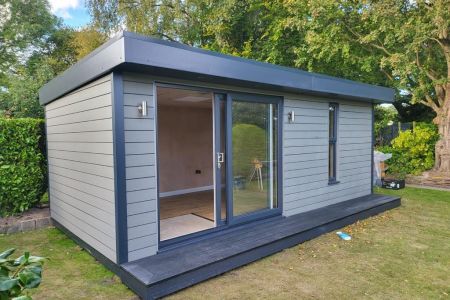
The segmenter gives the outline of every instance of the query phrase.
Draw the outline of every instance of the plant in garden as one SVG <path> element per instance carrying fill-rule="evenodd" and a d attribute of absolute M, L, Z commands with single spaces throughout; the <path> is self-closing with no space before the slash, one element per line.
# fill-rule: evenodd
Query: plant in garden
<path fill-rule="evenodd" d="M 400 133 L 398 137 L 393 140 L 391 146 L 379 148 L 380 151 L 387 153 L 392 153 L 392 158 L 388 160 L 388 173 L 395 174 L 403 177 L 408 174 L 418 175 L 424 171 L 431 169 L 434 164 L 434 153 L 435 145 L 439 137 L 436 127 L 432 125 L 419 124 L 412 130 L 407 130 Z"/>
<path fill-rule="evenodd" d="M 0 217 L 20 213 L 32 207 L 39 202 L 46 189 L 46 167 L 45 150 L 44 121 L 37 119 L 0 119 Z"/>
<path fill-rule="evenodd" d="M 30 300 L 31 298 L 27 293 L 28 290 L 38 287 L 41 282 L 42 270 L 42 266 L 46 258 L 35 256 L 31 256 L 29 252 L 26 252 L 21 256 L 16 259 L 8 258 L 14 253 L 15 249 L 12 248 L 0 253 L 0 300 L 5 300 L 9 299 L 16 300 Z"/>

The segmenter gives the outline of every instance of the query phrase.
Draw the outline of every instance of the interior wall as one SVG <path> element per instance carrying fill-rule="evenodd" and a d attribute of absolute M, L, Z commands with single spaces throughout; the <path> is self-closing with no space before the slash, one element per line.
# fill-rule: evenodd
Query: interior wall
<path fill-rule="evenodd" d="M 212 107 L 208 108 L 177 106 L 170 106 L 158 105 L 158 140 L 159 186 L 161 193 L 208 186 L 213 186 L 213 132 Z"/>

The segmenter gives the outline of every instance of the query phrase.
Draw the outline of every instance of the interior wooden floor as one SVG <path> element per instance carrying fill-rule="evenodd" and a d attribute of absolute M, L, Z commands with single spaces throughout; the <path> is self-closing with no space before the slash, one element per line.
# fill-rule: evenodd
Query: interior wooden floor
<path fill-rule="evenodd" d="M 171 218 L 184 215 L 193 214 L 204 218 L 214 222 L 214 191 L 212 190 L 210 191 L 206 191 L 173 196 L 168 197 L 160 198 L 160 219 L 164 219 Z M 225 217 L 225 200 L 222 203 L 222 217 Z"/>

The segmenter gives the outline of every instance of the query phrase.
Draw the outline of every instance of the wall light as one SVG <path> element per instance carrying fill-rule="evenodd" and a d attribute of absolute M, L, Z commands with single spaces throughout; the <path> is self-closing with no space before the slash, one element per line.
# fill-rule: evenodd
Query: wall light
<path fill-rule="evenodd" d="M 141 115 L 142 116 L 147 116 L 147 101 L 142 101 L 140 105 L 138 107 L 138 111 Z"/>
<path fill-rule="evenodd" d="M 289 123 L 293 123 L 295 120 L 295 111 L 291 111 L 289 112 L 288 113 L 288 119 Z"/>

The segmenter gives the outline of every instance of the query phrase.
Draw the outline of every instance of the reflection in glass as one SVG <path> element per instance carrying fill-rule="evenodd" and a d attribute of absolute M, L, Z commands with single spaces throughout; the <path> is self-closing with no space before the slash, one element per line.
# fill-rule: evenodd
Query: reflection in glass
<path fill-rule="evenodd" d="M 237 101 L 233 100 L 232 107 L 232 146 L 233 162 L 232 166 L 233 174 L 233 215 L 236 216 L 260 210 L 273 208 L 277 207 L 277 173 L 276 175 L 277 163 L 277 108 L 275 104 L 253 102 Z"/>

